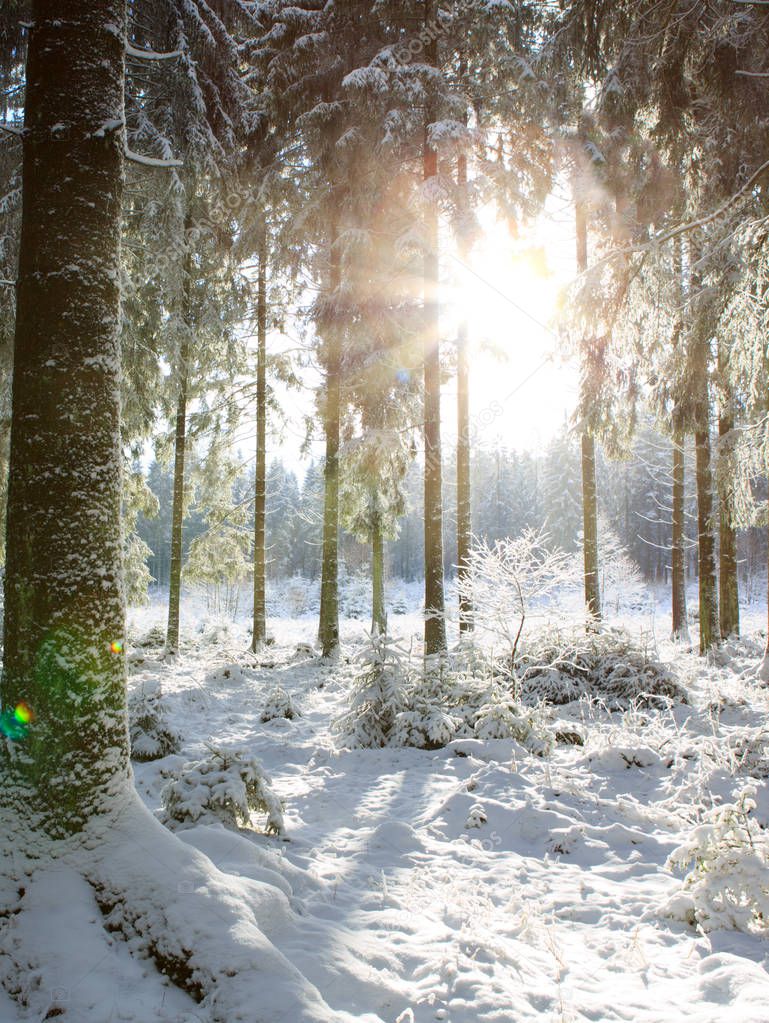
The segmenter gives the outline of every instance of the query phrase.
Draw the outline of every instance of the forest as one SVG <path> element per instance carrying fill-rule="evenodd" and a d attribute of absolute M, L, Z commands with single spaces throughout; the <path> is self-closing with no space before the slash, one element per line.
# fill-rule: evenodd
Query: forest
<path fill-rule="evenodd" d="M 62 1019 L 78 1023 L 541 1023 L 769 1023 L 769 0 L 0 0 L 0 1023 Z"/>

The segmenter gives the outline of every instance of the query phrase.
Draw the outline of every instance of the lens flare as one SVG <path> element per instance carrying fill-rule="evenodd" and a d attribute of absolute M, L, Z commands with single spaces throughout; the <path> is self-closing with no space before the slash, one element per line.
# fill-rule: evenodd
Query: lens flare
<path fill-rule="evenodd" d="M 27 738 L 30 730 L 29 726 L 35 719 L 34 711 L 27 703 L 21 702 L 14 708 L 4 710 L 0 715 L 0 733 L 13 741 L 20 741 Z"/>
<path fill-rule="evenodd" d="M 31 707 L 26 702 L 20 702 L 14 710 L 14 716 L 17 722 L 24 725 L 28 725 L 34 721 L 34 713 Z"/>
<path fill-rule="evenodd" d="M 110 648 L 111 652 L 115 654 L 119 654 L 123 652 L 123 642 L 118 640 L 110 642 Z"/>

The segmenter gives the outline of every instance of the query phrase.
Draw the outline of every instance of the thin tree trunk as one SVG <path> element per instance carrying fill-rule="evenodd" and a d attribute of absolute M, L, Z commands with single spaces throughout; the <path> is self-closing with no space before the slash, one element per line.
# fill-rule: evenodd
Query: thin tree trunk
<path fill-rule="evenodd" d="M 341 396 L 341 356 L 337 317 L 333 315 L 326 339 L 326 386 L 324 420 L 326 447 L 324 467 L 324 505 L 319 638 L 323 657 L 332 657 L 339 646 L 338 584 L 339 506 L 339 467 Z M 329 297 L 334 302 L 341 280 L 341 267 L 336 246 L 337 232 L 335 223 L 331 229 Z"/>
<path fill-rule="evenodd" d="M 767 622 L 767 640 L 763 656 L 758 669 L 758 679 L 769 684 L 769 621 Z M 768 558 L 767 563 L 767 617 L 769 618 L 769 528 L 767 531 L 767 554 Z"/>
<path fill-rule="evenodd" d="M 95 134 L 95 127 L 123 123 L 125 4 L 120 0 L 34 0 L 26 79 L 22 225 L 15 336 L 5 590 L 5 654 L 0 696 L 2 732 L 17 741 L 0 741 L 0 807 L 12 813 L 15 830 L 26 826 L 55 837 L 80 831 L 92 816 L 113 810 L 130 787 L 123 653 L 124 601 L 122 584 L 119 293 L 123 137 L 119 129 Z"/>
<path fill-rule="evenodd" d="M 720 411 L 718 424 L 719 440 L 718 456 L 719 460 L 718 482 L 719 494 L 719 597 L 720 637 L 725 640 L 731 636 L 739 636 L 740 629 L 737 560 L 737 534 L 732 522 L 733 499 L 726 453 L 727 438 L 734 428 L 734 405 L 727 388 L 726 378 L 728 357 L 723 344 L 719 344 L 718 354 L 721 395 Z"/>
<path fill-rule="evenodd" d="M 266 375 L 267 345 L 267 248 L 265 231 L 260 239 L 257 290 L 257 391 L 255 488 L 254 535 L 253 624 L 252 647 L 254 653 L 266 639 L 266 551 L 265 547 L 266 527 L 266 408 L 267 398 Z"/>
<path fill-rule="evenodd" d="M 705 654 L 718 644 L 719 625 L 713 520 L 713 505 L 710 432 L 708 428 L 708 407 L 706 403 L 704 413 L 700 411 L 699 422 L 701 427 L 695 432 L 697 501 L 698 507 L 698 562 L 699 586 L 700 653 Z M 707 394 L 707 380 L 705 386 Z"/>
<path fill-rule="evenodd" d="M 384 541 L 380 518 L 376 517 L 372 533 L 372 633 L 385 634 L 387 629 L 384 576 L 385 572 Z"/>
<path fill-rule="evenodd" d="M 457 424 L 458 428 L 456 468 L 457 490 L 457 574 L 460 585 L 459 616 L 460 633 L 472 631 L 473 627 L 471 598 L 467 588 L 472 527 L 471 516 L 470 431 L 469 397 L 470 385 L 469 377 L 468 324 L 464 318 L 459 327 L 457 359 Z M 467 158 L 461 155 L 458 161 L 458 183 L 462 194 L 467 188 Z M 469 247 L 462 237 L 460 243 L 460 256 L 465 262 L 469 255 Z"/>
<path fill-rule="evenodd" d="M 675 428 L 673 438 L 673 483 L 672 508 L 672 640 L 690 644 L 687 616 L 685 556 L 685 455 L 683 429 Z"/>
<path fill-rule="evenodd" d="M 601 615 L 599 580 L 596 466 L 595 445 L 594 439 L 585 429 L 581 439 L 581 455 L 583 522 L 584 584 L 585 605 L 588 616 L 594 622 L 600 621 Z M 577 268 L 580 273 L 587 271 L 588 259 L 588 237 L 586 209 L 584 202 L 578 201 L 576 205 L 576 227 Z"/>
<path fill-rule="evenodd" d="M 176 654 L 179 646 L 181 585 L 183 538 L 185 471 L 189 359 L 190 349 L 189 340 L 186 335 L 181 346 L 178 372 L 179 374 L 175 432 L 173 493 L 171 535 L 171 545 L 168 617 L 165 649 L 168 654 Z M 185 283 L 185 292 L 189 286 Z"/>
<path fill-rule="evenodd" d="M 444 589 L 441 428 L 440 413 L 439 226 L 437 201 L 430 199 L 425 216 L 424 283 L 424 434 L 425 440 L 424 507 L 425 610 L 424 650 L 427 657 L 444 653 L 446 648 Z M 437 178 L 438 168 L 437 150 L 429 142 L 428 126 L 436 119 L 434 105 L 430 101 L 426 113 L 424 148 L 424 178 L 426 182 Z M 425 62 L 432 67 L 437 66 L 437 34 L 428 31 L 429 41 L 425 49 Z M 435 0 L 425 0 L 424 11 L 425 27 L 431 29 L 435 17 Z"/>

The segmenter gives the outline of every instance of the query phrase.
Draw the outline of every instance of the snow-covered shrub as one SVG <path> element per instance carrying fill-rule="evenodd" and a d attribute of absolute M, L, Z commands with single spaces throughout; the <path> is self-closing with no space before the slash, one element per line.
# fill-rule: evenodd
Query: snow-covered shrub
<path fill-rule="evenodd" d="M 238 639 L 232 618 L 217 614 L 202 620 L 198 627 L 198 642 L 205 646 L 234 646 L 238 644 Z"/>
<path fill-rule="evenodd" d="M 526 528 L 518 537 L 498 540 L 493 546 L 484 541 L 477 542 L 470 555 L 468 573 L 456 581 L 458 595 L 467 599 L 472 606 L 476 634 L 492 640 L 495 646 L 504 648 L 511 668 L 515 661 L 525 624 L 538 612 L 546 611 L 548 599 L 559 589 L 574 584 L 576 563 L 572 556 L 552 547 L 546 533 Z"/>
<path fill-rule="evenodd" d="M 131 758 L 141 763 L 156 760 L 179 751 L 181 743 L 180 735 L 169 726 L 166 720 L 166 709 L 159 686 L 140 690 L 129 695 L 128 704 L 131 751 Z"/>
<path fill-rule="evenodd" d="M 425 749 L 439 749 L 460 736 L 465 722 L 463 717 L 452 713 L 438 705 L 423 701 L 418 701 L 416 709 L 404 710 L 397 715 L 391 736 L 391 743 L 396 746 L 409 746 Z"/>
<path fill-rule="evenodd" d="M 202 760 L 185 764 L 171 779 L 162 790 L 161 797 L 166 823 L 174 822 L 185 825 L 218 821 L 228 827 L 251 826 L 251 812 L 267 814 L 266 833 L 281 835 L 285 832 L 281 801 L 273 790 L 271 781 L 258 759 L 244 752 L 212 749 L 210 756 Z"/>
<path fill-rule="evenodd" d="M 600 533 L 601 557 L 600 573 L 601 605 L 617 614 L 624 610 L 637 610 L 649 605 L 651 597 L 638 566 L 614 530 L 605 523 L 601 523 Z"/>
<path fill-rule="evenodd" d="M 542 628 L 526 642 L 516 663 L 517 683 L 526 702 L 545 701 L 552 704 L 563 704 L 585 697 L 601 700 L 611 709 L 625 709 L 631 702 L 648 703 L 688 703 L 685 690 L 669 669 L 624 630 L 612 628 L 588 632 L 578 626 Z"/>
<path fill-rule="evenodd" d="M 398 714 L 404 707 L 404 691 L 409 675 L 407 658 L 390 637 L 374 632 L 355 660 L 356 674 L 353 683 L 349 709 L 335 725 L 344 745 L 351 747 L 382 747 L 387 745 Z"/>
<path fill-rule="evenodd" d="M 514 739 L 538 755 L 544 755 L 552 750 L 554 743 L 554 736 L 544 725 L 540 717 L 531 710 L 527 711 L 519 704 L 500 686 L 495 684 L 489 690 L 486 698 L 474 715 L 473 724 L 475 736 L 480 739 Z"/>
<path fill-rule="evenodd" d="M 748 786 L 741 793 L 736 803 L 717 808 L 708 813 L 703 823 L 694 828 L 687 841 L 672 853 L 668 861 L 668 868 L 690 869 L 684 880 L 682 889 L 667 902 L 663 910 L 664 914 L 706 930 L 733 929 L 751 933 L 767 933 L 769 929 L 769 837 L 750 814 L 755 807 L 753 786 Z"/>
<path fill-rule="evenodd" d="M 340 614 L 344 617 L 358 620 L 367 618 L 370 614 L 371 602 L 371 580 L 369 576 L 361 571 L 348 577 L 345 581 L 340 593 Z"/>
<path fill-rule="evenodd" d="M 133 637 L 129 637 L 130 645 L 134 647 L 145 648 L 163 647 L 165 643 L 166 633 L 164 626 L 157 622 L 139 636 Z"/>
<path fill-rule="evenodd" d="M 299 712 L 294 703 L 291 697 L 285 690 L 280 687 L 275 687 L 268 695 L 261 716 L 261 721 L 266 722 L 281 718 L 292 720 L 300 716 Z"/>
<path fill-rule="evenodd" d="M 739 734 L 730 737 L 729 744 L 735 771 L 758 779 L 769 778 L 769 733 L 764 727 L 756 730 L 747 730 Z"/>

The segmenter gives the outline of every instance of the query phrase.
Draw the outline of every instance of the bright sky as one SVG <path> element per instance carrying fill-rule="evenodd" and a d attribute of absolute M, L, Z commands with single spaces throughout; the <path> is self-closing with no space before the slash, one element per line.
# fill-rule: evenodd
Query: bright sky
<path fill-rule="evenodd" d="M 560 291 L 575 275 L 574 230 L 570 209 L 561 210 L 554 201 L 538 222 L 515 238 L 504 224 L 496 222 L 492 208 L 480 212 L 485 236 L 478 242 L 466 267 L 454 254 L 444 253 L 441 335 L 448 343 L 456 337 L 460 315 L 468 318 L 471 343 L 471 415 L 474 443 L 493 451 L 500 446 L 521 451 L 541 451 L 560 428 L 575 406 L 578 386 L 577 368 L 561 359 L 553 321 Z M 311 391 L 289 392 L 279 388 L 281 402 L 288 419 L 281 438 L 270 437 L 268 459 L 277 455 L 302 478 L 307 462 L 299 455 L 304 436 L 304 417 L 314 408 Z M 442 426 L 445 446 L 454 446 L 456 435 L 456 389 L 453 380 L 444 387 Z M 319 427 L 311 447 L 312 458 L 321 459 L 325 447 Z"/>
<path fill-rule="evenodd" d="M 492 449 L 502 445 L 512 449 L 536 451 L 545 447 L 575 406 L 579 378 L 574 366 L 561 360 L 554 321 L 559 292 L 575 275 L 574 230 L 569 217 L 551 210 L 530 229 L 515 239 L 506 226 L 495 221 L 491 209 L 480 215 L 485 234 L 465 266 L 454 256 L 447 261 L 447 269 L 455 282 L 447 288 L 443 336 L 454 337 L 459 316 L 464 312 L 469 322 L 471 342 L 471 414 L 476 442 Z M 456 437 L 454 407 L 456 391 L 452 385 L 445 394 L 444 435 L 448 444 Z"/>

